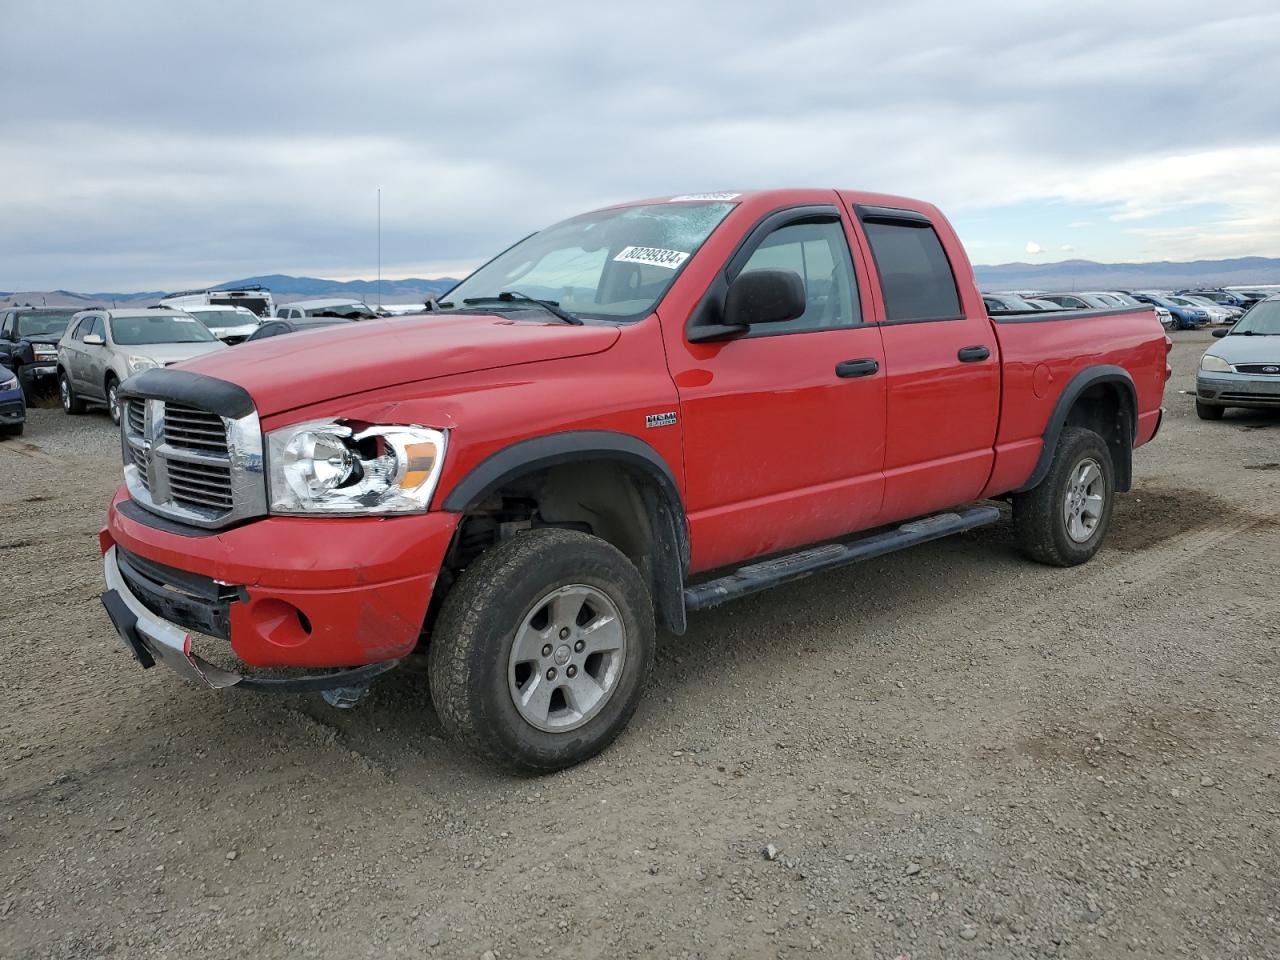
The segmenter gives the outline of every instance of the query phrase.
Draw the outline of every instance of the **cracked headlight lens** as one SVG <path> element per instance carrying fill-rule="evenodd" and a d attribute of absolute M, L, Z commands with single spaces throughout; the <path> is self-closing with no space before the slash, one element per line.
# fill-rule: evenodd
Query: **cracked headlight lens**
<path fill-rule="evenodd" d="M 273 431 L 267 437 L 268 477 L 271 513 L 284 514 L 319 514 L 342 515 L 419 513 L 427 511 L 442 468 L 448 435 L 444 431 L 416 426 L 352 424 L 345 421 L 311 421 Z"/>

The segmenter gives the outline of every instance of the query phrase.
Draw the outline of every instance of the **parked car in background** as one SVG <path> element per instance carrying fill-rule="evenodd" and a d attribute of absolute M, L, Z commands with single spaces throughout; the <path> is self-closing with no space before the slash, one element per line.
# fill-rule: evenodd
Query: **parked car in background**
<path fill-rule="evenodd" d="M 276 311 L 276 319 L 303 319 L 315 317 L 325 317 L 358 320 L 378 317 L 378 313 L 360 300 L 332 298 L 297 301 L 278 307 Z"/>
<path fill-rule="evenodd" d="M 83 311 L 78 313 L 58 344 L 57 369 L 59 391 L 64 411 L 73 415 L 83 413 L 88 403 L 106 405 L 114 421 L 119 422 L 118 388 L 121 382 L 140 371 L 172 364 L 226 348 L 198 319 L 178 310 L 128 309 Z"/>
<path fill-rule="evenodd" d="M 1161 307 L 1169 311 L 1176 323 L 1176 329 L 1194 329 L 1209 323 L 1209 316 L 1206 311 L 1197 307 L 1188 307 L 1171 302 L 1167 295 L 1142 291 L 1137 291 L 1127 294 L 1139 302 Z"/>
<path fill-rule="evenodd" d="M 980 499 L 1011 499 L 1016 540 L 1031 559 L 1064 567 L 1085 562 L 1103 545 L 1117 494 L 1132 485 L 1134 452 L 1160 429 L 1169 343 L 1146 308 L 990 317 L 954 229 L 932 204 L 879 194 L 813 189 L 680 196 L 586 212 L 527 237 L 460 282 L 430 314 L 307 333 L 305 348 L 279 339 L 136 375 L 121 388 L 123 478 L 99 536 L 106 587 L 102 600 L 122 644 L 145 667 L 160 663 L 206 688 L 327 691 L 331 704 L 354 706 L 372 681 L 418 649 L 428 658 L 429 690 L 443 727 L 490 761 L 528 774 L 564 768 L 598 753 L 625 727 L 645 690 L 660 626 L 681 635 L 688 614 L 803 576 L 998 521 L 1002 511 Z M 218 469 L 203 486 L 172 482 L 193 456 Z M 175 407 L 195 433 L 171 439 L 166 417 Z M 567 285 L 564 263 L 592 252 Z"/>
<path fill-rule="evenodd" d="M 1127 305 L 1114 294 L 1100 292 L 1074 292 L 1070 293 L 1046 293 L 1039 298 L 1058 304 L 1060 308 L 1071 309 L 1117 309 Z"/>
<path fill-rule="evenodd" d="M 1027 302 L 1040 310 L 1055 311 L 1062 309 L 1060 305 L 1048 300 L 1043 299 L 1039 296 L 1034 297 L 1027 297 Z"/>
<path fill-rule="evenodd" d="M 266 318 L 272 316 L 274 309 L 274 300 L 271 291 L 259 285 L 246 285 L 237 287 L 221 289 L 213 288 L 175 292 L 160 299 L 159 305 L 180 309 L 197 308 L 210 305 L 241 306 L 250 310 L 257 316 Z"/>
<path fill-rule="evenodd" d="M 264 321 L 248 338 L 248 342 L 257 341 L 286 334 L 324 328 L 354 322 L 349 320 L 337 318 L 312 318 L 291 320 L 276 319 Z"/>
<path fill-rule="evenodd" d="M 187 308 L 184 312 L 202 322 L 216 337 L 229 345 L 242 342 L 250 337 L 256 330 L 262 320 L 246 307 L 216 304 Z"/>
<path fill-rule="evenodd" d="M 1168 295 L 1167 299 L 1172 303 L 1190 309 L 1198 309 L 1204 312 L 1208 318 L 1209 323 L 1218 324 L 1230 322 L 1231 318 L 1225 309 L 1211 302 L 1175 295 Z"/>
<path fill-rule="evenodd" d="M 1201 419 L 1218 421 L 1229 407 L 1280 410 L 1280 296 L 1274 296 L 1257 304 L 1231 328 L 1212 331 L 1215 337 L 1223 338 L 1222 342 L 1212 345 L 1201 358 L 1197 375 L 1196 412 Z"/>
<path fill-rule="evenodd" d="M 1163 329 L 1169 331 L 1177 328 L 1177 321 L 1167 308 L 1149 303 L 1148 306 L 1152 306 Z M 1140 306 L 1141 302 L 1128 293 L 1120 291 L 1108 291 L 1107 295 L 1118 299 L 1123 306 Z"/>
<path fill-rule="evenodd" d="M 19 385 L 27 398 L 51 397 L 56 387 L 57 344 L 76 310 L 65 308 L 27 307 L 8 307 L 0 312 L 0 363 L 18 377 Z"/>
<path fill-rule="evenodd" d="M 1277 291 L 1273 289 L 1250 289 L 1232 288 L 1228 291 L 1233 293 L 1245 300 L 1245 308 L 1248 309 L 1257 303 L 1267 299 L 1271 296 L 1276 294 Z"/>
<path fill-rule="evenodd" d="M 26 406 L 23 393 L 17 375 L 6 366 L 0 365 L 0 436 L 18 436 L 23 433 L 26 416 Z"/>
<path fill-rule="evenodd" d="M 1175 291 L 1175 295 L 1204 299 L 1221 306 L 1238 308 L 1242 311 L 1255 302 L 1237 292 L 1229 291 L 1219 288 L 1206 288 L 1202 289 L 1187 289 Z"/>
<path fill-rule="evenodd" d="M 1010 293 L 982 293 L 984 303 L 989 313 L 1011 313 L 1040 311 L 1044 308 L 1016 294 Z"/>
<path fill-rule="evenodd" d="M 1244 312 L 1241 308 L 1229 305 L 1220 304 L 1202 296 L 1188 294 L 1186 295 L 1176 295 L 1170 299 L 1189 301 L 1192 305 L 1199 306 L 1204 309 L 1210 314 L 1211 322 L 1218 323 L 1233 323 L 1241 317 Z"/>

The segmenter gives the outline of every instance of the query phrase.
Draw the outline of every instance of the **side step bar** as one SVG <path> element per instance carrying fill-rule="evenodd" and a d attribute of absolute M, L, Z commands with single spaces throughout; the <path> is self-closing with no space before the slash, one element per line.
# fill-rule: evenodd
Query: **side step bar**
<path fill-rule="evenodd" d="M 979 506 L 956 512 L 942 513 L 906 523 L 895 529 L 845 543 L 823 545 L 742 567 L 726 576 L 684 589 L 685 606 L 688 611 L 700 610 L 783 583 L 802 578 L 818 572 L 877 557 L 926 542 L 996 522 L 1001 513 L 995 506 Z"/>

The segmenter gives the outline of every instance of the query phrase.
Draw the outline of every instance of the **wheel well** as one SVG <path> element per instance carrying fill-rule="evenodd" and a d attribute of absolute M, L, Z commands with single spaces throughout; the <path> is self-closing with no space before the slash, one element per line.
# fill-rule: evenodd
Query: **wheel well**
<path fill-rule="evenodd" d="M 616 459 L 604 457 L 569 461 L 534 469 L 503 480 L 465 510 L 446 557 L 443 587 L 432 601 L 434 608 L 455 578 L 487 548 L 524 530 L 551 527 L 575 529 L 603 538 L 628 557 L 641 573 L 649 587 L 658 620 L 674 633 L 684 632 L 683 578 L 688 556 L 682 509 L 662 480 L 642 466 Z"/>
<path fill-rule="evenodd" d="M 119 383 L 120 379 L 114 371 L 109 369 L 106 373 L 103 381 L 104 389 L 104 396 L 110 385 L 113 380 Z"/>
<path fill-rule="evenodd" d="M 1132 455 L 1135 426 L 1135 413 L 1129 393 L 1117 382 L 1106 381 L 1092 384 L 1077 397 L 1068 413 L 1064 426 L 1077 426 L 1089 429 L 1099 434 L 1107 444 L 1112 456 L 1117 490 L 1126 491 L 1130 489 L 1132 476 Z"/>

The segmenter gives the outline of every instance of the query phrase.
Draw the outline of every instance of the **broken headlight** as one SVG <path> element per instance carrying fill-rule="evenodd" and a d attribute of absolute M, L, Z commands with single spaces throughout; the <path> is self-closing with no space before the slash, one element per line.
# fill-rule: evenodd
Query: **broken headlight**
<path fill-rule="evenodd" d="M 368 426 L 339 421 L 311 421 L 273 431 L 267 436 L 268 476 L 271 513 L 283 514 L 320 514 L 343 515 L 419 513 L 427 510 L 442 468 L 447 436 L 443 431 L 415 426 Z"/>

